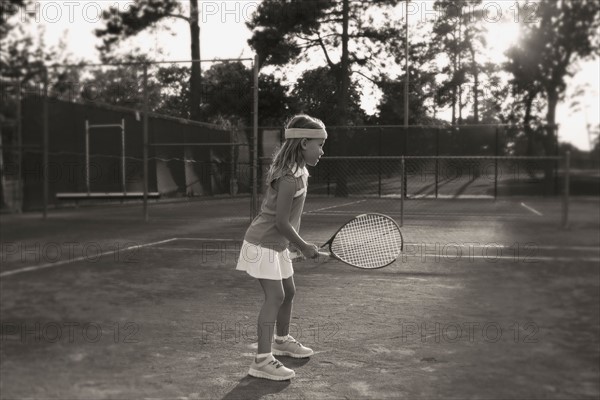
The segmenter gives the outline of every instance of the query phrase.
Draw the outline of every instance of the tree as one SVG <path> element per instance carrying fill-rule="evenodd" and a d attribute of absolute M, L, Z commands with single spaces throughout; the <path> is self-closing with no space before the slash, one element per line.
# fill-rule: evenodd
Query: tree
<path fill-rule="evenodd" d="M 247 24 L 253 31 L 253 35 L 249 42 L 259 55 L 259 66 L 268 65 L 281 65 L 315 56 L 314 49 L 320 51 L 327 66 L 335 78 L 335 91 L 336 105 L 334 115 L 336 125 L 345 126 L 349 123 L 349 107 L 351 87 L 351 75 L 356 72 L 367 76 L 370 71 L 376 71 L 383 63 L 383 50 L 400 35 L 395 20 L 389 13 L 400 0 L 375 0 L 367 2 L 344 0 L 279 1 L 273 0 L 266 0 L 261 2 L 252 18 Z M 347 196 L 346 180 L 342 176 L 336 186 L 336 196 Z M 375 24 L 373 14 L 369 11 L 380 10 L 379 23 Z M 338 145 L 344 147 L 343 139 Z"/>
<path fill-rule="evenodd" d="M 140 66 L 135 64 L 149 61 L 145 55 L 128 55 L 123 61 L 127 63 L 134 63 L 133 65 L 126 65 L 101 69 L 101 68 L 89 70 L 92 76 L 84 78 L 80 83 L 81 89 L 79 100 L 83 102 L 101 103 L 139 109 L 143 108 L 144 100 L 144 93 L 140 89 L 142 78 L 142 72 Z M 159 75 L 148 78 L 148 99 L 150 111 L 156 112 L 160 105 L 161 99 L 161 89 L 164 88 L 164 84 L 158 80 L 161 69 L 159 69 Z"/>
<path fill-rule="evenodd" d="M 79 79 L 80 71 L 75 68 L 68 69 L 60 68 L 45 68 L 48 64 L 73 62 L 66 50 L 67 44 L 63 37 L 56 46 L 48 47 L 45 43 L 45 31 L 43 27 L 38 27 L 37 32 L 32 32 L 27 25 L 20 24 L 12 27 L 11 31 L 0 39 L 0 47 L 2 51 L 0 59 L 0 82 L 9 89 L 3 93 L 7 95 L 15 95 L 19 89 L 22 94 L 32 93 L 38 95 L 42 93 L 45 78 L 48 83 L 48 95 L 55 98 L 72 99 L 72 83 Z M 10 112 L 8 108 L 2 107 L 0 113 Z M 13 25 L 6 21 L 5 27 Z"/>
<path fill-rule="evenodd" d="M 282 83 L 281 80 L 270 74 L 263 73 L 259 75 L 259 102 L 258 107 L 259 125 L 264 126 L 281 126 L 285 123 L 286 115 L 299 112 L 295 106 L 293 100 L 288 94 L 289 88 Z"/>
<path fill-rule="evenodd" d="M 309 114 L 320 119 L 327 125 L 333 125 L 337 122 L 336 117 L 337 102 L 335 97 L 336 91 L 336 80 L 335 76 L 328 67 L 318 67 L 311 70 L 305 71 L 295 84 L 292 93 L 292 98 L 294 103 L 294 107 L 300 112 Z M 365 118 L 365 114 L 360 105 L 360 93 L 357 83 L 352 83 L 349 89 L 349 102 L 348 121 L 352 124 L 361 124 Z"/>
<path fill-rule="evenodd" d="M 410 73 L 409 98 L 409 124 L 414 125 L 427 125 L 433 118 L 432 107 L 427 105 L 427 100 L 431 97 L 431 93 L 434 87 L 434 75 L 426 72 L 423 73 L 415 69 L 411 69 Z M 402 124 L 404 120 L 404 84 L 405 76 L 404 74 L 393 80 L 385 76 L 381 80 L 378 85 L 381 90 L 383 95 L 378 108 L 377 122 L 384 125 Z"/>
<path fill-rule="evenodd" d="M 190 85 L 186 84 L 190 79 L 191 72 L 189 67 L 178 64 L 174 64 L 166 67 L 160 67 L 156 75 L 155 79 L 159 82 L 161 95 L 159 101 L 154 111 L 161 114 L 164 114 L 186 119 L 191 119 L 191 110 L 190 106 L 191 100 L 191 92 Z"/>
<path fill-rule="evenodd" d="M 590 151 L 591 152 L 591 156 L 593 159 L 600 160 L 600 124 L 596 124 L 592 129 L 592 127 L 588 127 L 590 136 L 591 136 L 591 143 L 592 147 Z"/>
<path fill-rule="evenodd" d="M 555 140 L 556 118 L 556 108 L 559 100 L 563 97 L 566 87 L 565 79 L 573 74 L 572 66 L 577 61 L 598 54 L 598 43 L 595 39 L 599 23 L 599 10 L 596 2 L 591 0 L 541 0 L 537 3 L 537 21 L 533 23 L 522 23 L 522 32 L 521 40 L 507 52 L 508 61 L 504 67 L 512 76 L 511 83 L 517 93 L 522 94 L 525 107 L 524 123 L 527 128 L 532 118 L 531 109 L 536 99 L 540 98 L 545 105 L 546 111 L 545 116 L 540 118 L 547 127 L 543 135 L 543 146 L 546 154 L 553 154 L 557 144 Z"/>
<path fill-rule="evenodd" d="M 103 18 L 106 24 L 106 28 L 96 30 L 96 35 L 103 39 L 103 45 L 99 47 L 105 61 L 111 60 L 109 54 L 115 45 L 122 40 L 135 35 L 144 30 L 155 27 L 158 22 L 168 18 L 173 18 L 183 20 L 189 25 L 191 41 L 191 60 L 200 60 L 200 36 L 198 0 L 190 0 L 189 16 L 184 15 L 182 3 L 177 0 L 135 0 L 134 4 L 130 5 L 126 11 L 121 11 L 113 7 L 103 13 Z M 192 62 L 190 78 L 190 100 L 189 107 L 191 120 L 200 120 L 201 92 L 201 70 L 199 62 Z"/>
<path fill-rule="evenodd" d="M 282 1 L 266 0 L 261 3 L 247 26 L 253 30 L 253 35 L 249 42 L 259 55 L 259 65 L 282 65 L 314 56 L 315 49 L 321 52 L 327 67 L 335 78 L 335 97 L 337 101 L 336 124 L 346 125 L 348 117 L 348 105 L 352 73 L 363 74 L 369 71 L 376 71 L 385 64 L 381 57 L 384 49 L 397 39 L 399 32 L 390 13 L 399 0 L 381 0 L 366 2 L 357 2 L 346 0 Z M 375 28 L 374 17 L 370 11 L 377 11 L 381 12 L 379 28 Z M 340 61 L 335 61 L 336 50 Z M 352 50 L 350 44 L 354 45 Z"/>
<path fill-rule="evenodd" d="M 228 124 L 244 129 L 252 125 L 252 115 L 253 105 L 252 88 L 253 70 L 247 67 L 241 62 L 214 63 L 205 73 L 203 77 L 205 84 L 204 98 L 201 117 L 211 122 L 222 121 L 229 121 Z M 281 81 L 270 74 L 260 74 L 259 79 L 259 125 L 265 126 L 272 125 L 281 125 L 285 116 L 293 107 L 287 95 L 287 87 L 282 85 Z M 250 131 L 246 129 L 247 134 L 250 135 Z"/>
<path fill-rule="evenodd" d="M 486 62 L 481 68 L 482 74 L 486 76 L 486 83 L 478 106 L 479 112 L 479 116 L 478 123 L 488 124 L 509 123 L 509 118 L 505 113 L 506 105 L 515 103 L 511 95 L 510 87 L 504 83 L 505 81 L 501 74 L 502 70 L 501 66 L 496 63 L 490 62 Z"/>
<path fill-rule="evenodd" d="M 14 28 L 14 24 L 9 21 L 11 17 L 17 13 L 21 9 L 25 6 L 25 0 L 9 0 L 3 1 L 0 5 L 0 40 L 4 40 L 12 28 Z"/>
<path fill-rule="evenodd" d="M 429 101 L 434 97 L 437 86 L 435 80 L 437 70 L 433 62 L 434 58 L 426 40 L 413 40 L 409 47 L 409 107 L 409 124 L 427 124 L 435 118 L 435 111 L 436 103 Z M 382 74 L 377 81 L 377 85 L 382 92 L 383 96 L 378 107 L 378 113 L 377 122 L 383 124 L 404 124 L 404 83 L 406 79 L 406 72 L 404 71 L 397 78 L 390 78 L 388 73 Z M 404 65 L 406 61 L 406 53 L 404 45 L 406 39 L 402 38 L 391 46 L 391 52 L 397 65 Z"/>
<path fill-rule="evenodd" d="M 595 39 L 599 21 L 599 10 L 596 2 L 588 0 L 540 0 L 537 5 L 536 21 L 529 23 L 522 22 L 521 29 L 522 34 L 519 42 L 506 52 L 508 60 L 504 67 L 512 76 L 511 82 L 515 93 L 521 95 L 525 111 L 523 121 L 528 141 L 528 153 L 555 155 L 559 150 L 557 137 L 556 108 L 559 100 L 563 99 L 566 88 L 566 78 L 572 75 L 572 66 L 577 61 L 598 53 L 598 44 Z M 546 191 L 549 192 L 552 185 L 552 167 L 546 162 L 544 171 Z M 543 107 L 546 111 L 545 115 L 541 114 Z M 535 106 L 541 108 L 536 112 Z"/>
<path fill-rule="evenodd" d="M 440 71 L 448 77 L 442 84 L 436 98 L 440 105 L 450 104 L 452 108 L 452 124 L 461 123 L 463 119 L 463 108 L 469 101 L 463 102 L 463 88 L 469 82 L 468 76 L 472 76 L 472 91 L 473 119 L 475 123 L 479 123 L 480 99 L 481 94 L 480 83 L 480 74 L 484 71 L 477 57 L 486 46 L 483 24 L 483 11 L 477 7 L 481 4 L 481 0 L 437 0 L 434 5 L 442 17 L 436 20 L 432 29 L 433 35 L 430 50 L 433 54 L 445 53 L 450 61 Z"/>

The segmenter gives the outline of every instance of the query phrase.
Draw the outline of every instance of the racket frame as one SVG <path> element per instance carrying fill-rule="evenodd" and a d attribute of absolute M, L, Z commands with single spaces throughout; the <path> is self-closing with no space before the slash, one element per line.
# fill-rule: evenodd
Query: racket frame
<path fill-rule="evenodd" d="M 326 246 L 328 246 L 328 256 L 344 263 L 353 267 L 361 269 L 377 269 L 386 267 L 390 265 L 397 260 L 397 257 L 387 264 L 380 266 L 368 268 L 355 265 L 348 262 L 344 260 L 335 254 L 332 249 L 331 246 L 335 238 L 340 231 L 350 223 L 355 220 L 363 217 L 371 215 L 375 215 L 383 217 L 391 221 L 396 227 L 401 240 L 400 247 L 400 252 L 402 252 L 404 247 L 404 240 L 399 226 L 394 219 L 384 214 L 380 213 L 364 213 L 353 217 L 349 220 L 340 226 L 327 242 L 326 242 L 318 248 L 322 249 Z M 299 256 L 301 259 L 302 255 L 300 252 Z M 296 258 L 291 257 L 293 261 Z M 318 252 L 322 255 L 325 253 Z"/>

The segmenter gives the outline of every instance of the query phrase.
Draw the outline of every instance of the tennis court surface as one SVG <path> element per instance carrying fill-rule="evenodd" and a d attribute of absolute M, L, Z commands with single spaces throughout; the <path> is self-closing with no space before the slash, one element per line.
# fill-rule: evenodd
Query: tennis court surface
<path fill-rule="evenodd" d="M 402 257 L 389 267 L 372 271 L 356 269 L 332 260 L 321 265 L 310 261 L 295 264 L 296 294 L 291 334 L 316 353 L 309 359 L 278 358 L 297 373 L 292 381 L 274 382 L 252 378 L 245 374 L 256 351 L 256 319 L 263 298 L 259 284 L 245 274 L 234 270 L 243 234 L 248 225 L 247 197 L 150 204 L 150 220 L 144 223 L 140 205 L 116 205 L 53 210 L 45 222 L 37 214 L 1 215 L 1 303 L 0 398 L 90 399 L 161 398 L 196 399 L 320 398 L 493 399 L 597 399 L 600 395 L 600 290 L 599 215 L 597 198 L 573 198 L 570 203 L 568 229 L 560 227 L 561 203 L 553 198 L 534 197 L 502 199 L 432 199 L 410 200 L 319 197 L 308 195 L 300 233 L 314 243 L 324 243 L 342 223 L 362 212 L 383 212 L 397 219 L 402 217 L 405 246 Z"/>

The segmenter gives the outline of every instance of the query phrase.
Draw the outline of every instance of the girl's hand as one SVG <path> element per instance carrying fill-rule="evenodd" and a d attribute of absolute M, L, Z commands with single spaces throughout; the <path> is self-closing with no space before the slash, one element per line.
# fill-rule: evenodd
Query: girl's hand
<path fill-rule="evenodd" d="M 319 255 L 318 247 L 315 244 L 307 243 L 307 246 L 304 246 L 301 250 L 304 257 L 308 259 L 313 259 L 318 257 Z"/>

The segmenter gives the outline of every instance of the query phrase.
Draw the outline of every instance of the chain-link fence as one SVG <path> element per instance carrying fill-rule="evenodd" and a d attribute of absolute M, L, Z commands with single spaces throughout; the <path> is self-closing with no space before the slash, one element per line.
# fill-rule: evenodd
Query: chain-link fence
<path fill-rule="evenodd" d="M 444 215 L 448 210 L 448 201 L 477 200 L 484 202 L 530 196 L 558 196 L 565 193 L 568 167 L 564 155 L 527 156 L 527 147 L 520 143 L 524 134 L 514 126 L 482 126 L 438 127 L 336 127 L 328 128 L 329 138 L 325 146 L 325 154 L 316 167 L 310 169 L 310 195 L 338 199 L 340 205 L 351 204 L 361 200 L 360 210 L 392 214 L 402 221 L 410 219 L 411 209 L 419 208 L 419 214 Z M 270 154 L 262 158 L 259 173 L 261 188 L 265 187 L 264 179 L 273 153 L 280 143 L 283 136 L 282 129 L 262 128 L 258 131 L 262 138 L 262 154 Z M 328 201 L 330 213 L 335 212 L 335 202 Z"/>
<path fill-rule="evenodd" d="M 16 79 L 3 87 L 3 104 L 12 118 L 3 120 L 1 163 L 3 208 L 15 211 L 45 209 L 84 202 L 144 201 L 144 216 L 149 216 L 146 205 L 149 199 L 201 198 L 206 199 L 228 197 L 240 199 L 233 212 L 251 218 L 257 214 L 265 187 L 264 179 L 272 155 L 283 139 L 282 127 L 257 127 L 257 72 L 250 59 L 210 61 L 202 75 L 201 98 L 197 107 L 181 101 L 189 98 L 190 62 L 157 63 L 139 62 L 104 65 L 58 66 L 45 70 L 25 87 Z M 329 137 L 325 145 L 325 156 L 311 172 L 311 195 L 335 198 L 360 197 L 377 201 L 376 212 L 403 212 L 407 204 L 433 199 L 471 199 L 494 200 L 518 196 L 556 196 L 564 192 L 565 168 L 563 155 L 559 154 L 555 127 L 542 128 L 534 135 L 515 125 L 461 125 L 457 126 L 378 126 L 328 127 Z M 227 109 L 235 109 L 229 116 L 223 112 Z M 431 212 L 439 210 L 439 202 Z"/>
<path fill-rule="evenodd" d="M 146 205 L 149 199 L 236 197 L 247 207 L 235 209 L 248 218 L 252 189 L 252 137 L 241 133 L 253 123 L 255 95 L 252 59 L 201 61 L 205 68 L 200 87 L 201 96 L 194 105 L 181 99 L 190 99 L 190 61 L 174 62 L 140 62 L 42 67 L 26 85 L 18 77 L 9 85 L 3 85 L 3 115 L 13 116 L 12 121 L 2 121 L 0 169 L 2 173 L 2 206 L 4 210 L 19 211 L 43 210 L 45 217 L 47 209 L 75 204 L 141 201 L 144 205 L 144 216 L 149 216 Z M 223 109 L 230 105 L 233 98 L 236 102 L 235 118 L 225 114 Z"/>

